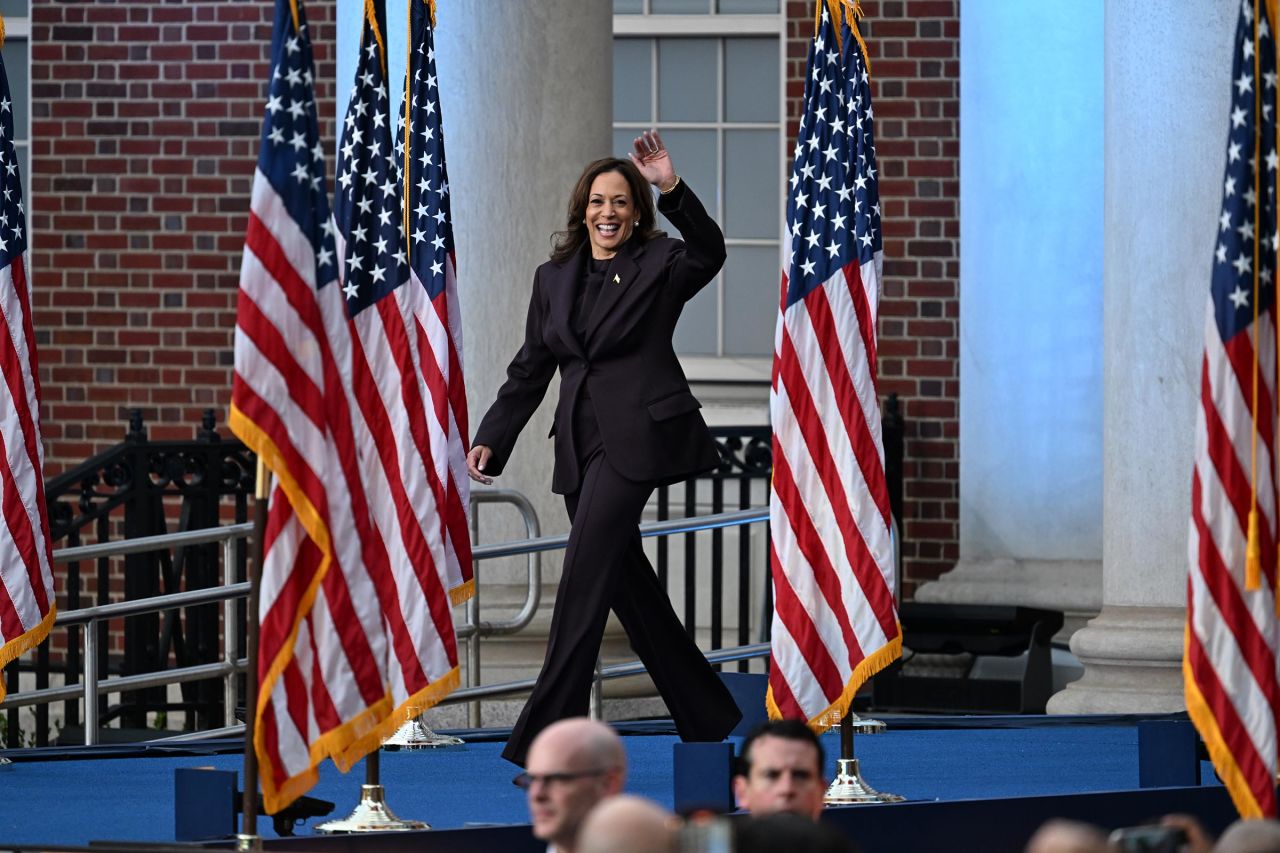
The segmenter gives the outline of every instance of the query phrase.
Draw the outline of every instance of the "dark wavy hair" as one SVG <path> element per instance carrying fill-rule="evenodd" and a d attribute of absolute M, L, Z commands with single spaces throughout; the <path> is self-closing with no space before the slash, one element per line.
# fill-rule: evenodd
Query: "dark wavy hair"
<path fill-rule="evenodd" d="M 587 165 L 570 195 L 565 230 L 556 232 L 552 238 L 551 260 L 557 263 L 566 263 L 589 239 L 587 228 L 584 221 L 592 184 L 601 173 L 616 172 L 621 174 L 627 182 L 634 206 L 639 215 L 639 221 L 630 237 L 645 242 L 654 238 L 664 236 L 665 232 L 656 228 L 656 210 L 648 183 L 630 160 L 618 158 L 602 158 Z"/>

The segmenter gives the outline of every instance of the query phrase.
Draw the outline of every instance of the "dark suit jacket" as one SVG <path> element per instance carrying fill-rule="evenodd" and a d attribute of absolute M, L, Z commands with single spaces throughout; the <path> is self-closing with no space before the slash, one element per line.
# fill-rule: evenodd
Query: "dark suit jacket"
<path fill-rule="evenodd" d="M 717 466 L 720 458 L 672 347 L 673 331 L 685 303 L 713 278 L 725 261 L 724 237 L 693 192 L 683 183 L 659 200 L 659 208 L 680 231 L 683 241 L 663 236 L 645 243 L 633 238 L 621 246 L 606 272 L 603 288 L 586 322 L 586 336 L 582 341 L 571 329 L 571 312 L 585 270 L 589 244 L 563 265 L 548 261 L 536 270 L 523 345 L 508 367 L 507 379 L 480 425 L 473 444 L 488 446 L 494 453 L 484 473 L 497 476 L 504 468 L 519 434 L 539 404 L 557 366 L 561 373 L 560 395 L 553 426 L 556 460 L 552 491 L 566 495 L 578 489 L 578 466 L 570 439 L 573 408 L 583 382 L 589 390 L 608 462 L 624 477 L 638 481 L 671 482 Z"/>

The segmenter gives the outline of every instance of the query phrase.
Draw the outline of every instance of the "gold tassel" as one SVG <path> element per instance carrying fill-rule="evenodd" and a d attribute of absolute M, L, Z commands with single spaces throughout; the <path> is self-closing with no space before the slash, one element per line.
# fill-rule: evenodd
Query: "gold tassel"
<path fill-rule="evenodd" d="M 867 46 L 861 35 L 856 22 L 863 17 L 864 12 L 857 0 L 817 0 L 815 7 L 815 35 L 821 25 L 821 11 L 825 3 L 832 17 L 833 30 L 835 34 L 837 49 L 844 49 L 841 40 L 841 28 L 846 18 L 850 18 L 849 24 L 852 34 L 860 46 L 863 59 L 869 78 L 871 73 L 871 66 Z"/>
<path fill-rule="evenodd" d="M 860 47 L 863 60 L 866 67 L 866 71 L 868 79 L 872 77 L 870 58 L 867 46 L 861 35 L 857 22 L 863 15 L 861 7 L 856 2 L 853 6 L 854 21 L 851 25 L 851 31 Z"/>
<path fill-rule="evenodd" d="M 831 17 L 834 31 L 836 35 L 837 46 L 839 46 L 840 36 L 840 27 L 842 19 L 842 5 L 846 0 L 816 0 L 815 9 L 815 36 L 820 28 L 822 10 L 825 4 Z"/>
<path fill-rule="evenodd" d="M 0 48 L 2 48 L 4 44 L 6 35 L 5 26 L 5 22 L 3 16 L 0 16 Z"/>
<path fill-rule="evenodd" d="M 373 0 L 364 0 L 364 12 L 365 18 L 368 22 L 379 49 L 380 63 L 384 78 L 386 78 L 388 67 L 388 59 L 384 35 L 380 29 Z"/>
<path fill-rule="evenodd" d="M 1255 591 L 1260 588 L 1261 572 L 1261 556 L 1260 547 L 1259 516 L 1256 506 L 1250 510 L 1248 522 L 1248 533 L 1246 551 L 1245 574 L 1245 589 L 1249 591 Z"/>

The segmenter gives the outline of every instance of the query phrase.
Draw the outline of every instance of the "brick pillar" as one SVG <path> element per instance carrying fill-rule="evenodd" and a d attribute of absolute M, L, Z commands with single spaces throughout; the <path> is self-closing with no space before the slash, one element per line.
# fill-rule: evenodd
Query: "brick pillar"
<path fill-rule="evenodd" d="M 127 408 L 141 407 L 154 439 L 193 438 L 203 409 L 213 407 L 224 424 L 230 385 L 235 304 L 251 182 L 259 144 L 273 12 L 269 0 L 87 3 L 32 0 L 32 175 L 26 176 L 35 303 L 45 407 L 43 421 L 50 475 L 119 440 Z M 334 1 L 307 3 L 317 58 L 319 113 L 330 137 L 333 127 Z"/>

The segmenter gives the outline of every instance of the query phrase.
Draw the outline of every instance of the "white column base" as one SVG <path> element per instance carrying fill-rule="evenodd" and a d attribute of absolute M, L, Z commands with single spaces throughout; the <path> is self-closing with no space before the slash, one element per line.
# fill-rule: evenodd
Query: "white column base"
<path fill-rule="evenodd" d="M 1106 605 L 1099 616 L 1072 637 L 1071 650 L 1085 666 L 1084 676 L 1049 699 L 1048 713 L 1059 714 L 1122 713 L 1165 713 L 1185 710 L 1181 667 L 1185 613 L 1184 608 Z"/>
<path fill-rule="evenodd" d="M 1100 560 L 1027 560 L 1008 558 L 961 559 L 953 569 L 934 581 L 923 584 L 916 591 L 914 600 L 927 603 L 1019 605 L 1064 611 L 1064 628 L 1054 639 L 1063 643 L 1090 619 L 1097 615 L 1102 606 L 1102 565 Z"/>

